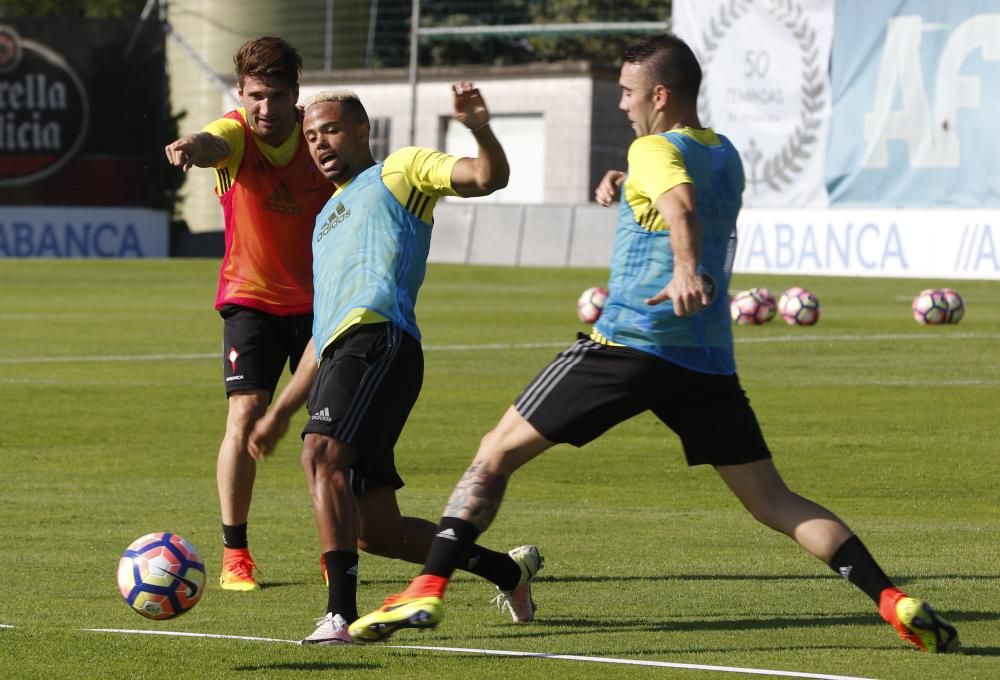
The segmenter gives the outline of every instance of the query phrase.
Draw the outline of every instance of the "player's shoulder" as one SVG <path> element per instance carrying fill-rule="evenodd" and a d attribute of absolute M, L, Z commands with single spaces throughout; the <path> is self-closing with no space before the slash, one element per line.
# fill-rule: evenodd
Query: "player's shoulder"
<path fill-rule="evenodd" d="M 457 157 L 426 147 L 409 146 L 398 150 L 389 155 L 383 163 L 382 175 L 383 179 L 393 176 L 403 176 L 410 183 L 424 188 L 449 186 L 452 170 Z"/>
<path fill-rule="evenodd" d="M 237 132 L 242 133 L 243 127 L 241 120 L 245 120 L 242 110 L 233 110 L 221 117 L 214 120 L 204 126 L 203 131 L 222 136 L 228 136 Z"/>
<path fill-rule="evenodd" d="M 710 127 L 702 128 L 694 128 L 688 127 L 678 130 L 678 133 L 706 146 L 719 146 L 721 143 L 721 137 Z"/>
<path fill-rule="evenodd" d="M 675 143 L 668 136 L 661 134 L 652 134 L 638 137 L 632 142 L 628 149 L 627 156 L 630 163 L 634 163 L 644 158 L 650 158 L 661 157 L 665 154 L 673 156 L 678 155 L 680 152 Z"/>
<path fill-rule="evenodd" d="M 384 161 L 384 166 L 386 171 L 404 171 L 414 167 L 418 167 L 427 160 L 447 155 L 429 148 L 414 146 L 408 146 L 397 150 L 389 154 Z"/>
<path fill-rule="evenodd" d="M 663 134 L 651 134 L 638 137 L 634 139 L 629 148 L 629 154 L 661 151 L 676 148 L 675 143 L 667 136 Z"/>

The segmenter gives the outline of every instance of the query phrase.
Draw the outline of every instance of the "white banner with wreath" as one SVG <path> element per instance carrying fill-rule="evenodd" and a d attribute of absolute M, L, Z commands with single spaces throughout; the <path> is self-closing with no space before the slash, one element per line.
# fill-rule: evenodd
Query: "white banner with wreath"
<path fill-rule="evenodd" d="M 831 108 L 831 92 L 828 69 L 834 22 L 833 0 L 673 0 L 673 28 L 696 52 L 704 72 L 699 104 L 701 123 L 730 138 L 742 155 L 747 183 L 743 206 L 761 208 L 824 208 L 830 205 L 824 179 L 826 140 Z"/>

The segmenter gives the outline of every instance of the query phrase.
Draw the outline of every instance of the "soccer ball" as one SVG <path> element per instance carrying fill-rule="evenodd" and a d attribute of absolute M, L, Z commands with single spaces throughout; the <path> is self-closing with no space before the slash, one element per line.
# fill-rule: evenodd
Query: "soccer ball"
<path fill-rule="evenodd" d="M 196 549 L 184 539 L 174 533 L 158 532 L 142 536 L 128 546 L 118 564 L 117 579 L 120 593 L 131 608 L 147 618 L 163 620 L 177 617 L 194 607 L 203 596 L 205 580 L 205 567 Z"/>
<path fill-rule="evenodd" d="M 756 288 L 752 288 L 750 292 L 755 292 L 766 304 L 772 311 L 771 319 L 773 317 L 777 309 L 777 300 L 769 289 L 765 287 L 760 287 Z"/>
<path fill-rule="evenodd" d="M 958 323 L 964 316 L 965 309 L 963 300 L 957 291 L 949 288 L 944 288 L 939 291 L 943 297 L 948 306 L 947 323 Z"/>
<path fill-rule="evenodd" d="M 592 287 L 585 290 L 579 297 L 577 301 L 577 313 L 580 320 L 585 323 L 595 323 L 600 317 L 609 294 L 608 290 L 602 287 Z"/>
<path fill-rule="evenodd" d="M 788 325 L 813 325 L 818 321 L 820 313 L 820 304 L 818 298 L 811 292 L 800 287 L 793 287 L 782 293 L 777 309 Z"/>
<path fill-rule="evenodd" d="M 949 303 L 942 291 L 934 289 L 925 289 L 914 298 L 911 307 L 913 318 L 920 324 L 927 324 L 934 325 L 948 323 L 950 311 Z M 959 319 L 964 311 L 963 307 L 959 314 Z"/>
<path fill-rule="evenodd" d="M 739 325 L 757 325 L 765 323 L 774 318 L 776 310 L 776 304 L 773 296 L 767 288 L 754 288 L 738 292 L 730 301 L 730 311 L 732 319 Z"/>

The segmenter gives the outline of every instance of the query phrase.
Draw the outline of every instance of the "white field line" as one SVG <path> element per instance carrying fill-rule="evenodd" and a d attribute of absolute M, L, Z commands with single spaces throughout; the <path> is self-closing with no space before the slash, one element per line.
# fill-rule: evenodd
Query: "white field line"
<path fill-rule="evenodd" d="M 546 653 L 466 648 L 440 647 L 417 645 L 384 645 L 385 648 L 396 649 L 430 651 L 450 653 L 551 659 L 595 663 L 724 672 L 753 675 L 816 679 L 817 680 L 873 680 L 869 678 L 776 670 L 643 660 Z M 90 632 L 187 637 L 285 643 L 298 645 L 300 641 L 270 638 L 200 633 L 123 629 L 81 629 Z"/>
<path fill-rule="evenodd" d="M 858 335 L 831 335 L 809 334 L 753 338 L 736 338 L 735 343 L 740 344 L 757 344 L 799 342 L 825 342 L 829 341 L 844 342 L 877 341 L 899 341 L 953 339 L 957 340 L 974 339 L 1000 339 L 1000 334 L 992 333 L 976 333 L 972 332 L 937 334 L 931 331 L 926 333 L 910 333 Z"/>
<path fill-rule="evenodd" d="M 938 335 L 930 332 L 925 333 L 876 334 L 868 335 L 829 335 L 811 334 L 735 339 L 736 344 L 757 344 L 815 342 L 906 341 L 913 340 L 933 340 L 1000 339 L 1000 334 L 980 333 L 951 333 Z M 119 355 L 95 355 L 0 358 L 0 365 L 11 365 L 45 363 L 124 362 L 140 362 L 219 359 L 220 353 L 182 353 L 177 354 Z M 450 351 L 483 351 L 564 348 L 571 346 L 572 341 L 557 342 L 427 345 L 422 348 L 427 352 Z"/>
<path fill-rule="evenodd" d="M 301 644 L 299 640 L 290 640 L 262 637 L 242 636 L 218 634 L 184 632 L 176 631 L 143 630 L 133 629 L 108 629 L 97 628 L 93 629 L 80 629 L 86 632 L 112 633 L 125 634 L 168 636 L 236 640 L 260 642 L 271 642 L 292 644 L 297 645 Z"/>
<path fill-rule="evenodd" d="M 0 365 L 60 363 L 113 362 L 139 362 L 210 359 L 221 358 L 221 352 L 211 354 L 161 354 L 139 355 L 90 355 L 68 356 L 31 357 L 0 359 Z"/>
<path fill-rule="evenodd" d="M 713 671 L 756 675 L 819 679 L 824 680 L 873 680 L 854 676 L 846 676 L 775 670 L 698 664 L 629 659 L 560 654 L 478 649 L 422 646 L 416 645 L 386 645 L 387 647 L 399 649 L 415 649 L 433 651 L 501 656 L 529 657 L 611 664 Z"/>

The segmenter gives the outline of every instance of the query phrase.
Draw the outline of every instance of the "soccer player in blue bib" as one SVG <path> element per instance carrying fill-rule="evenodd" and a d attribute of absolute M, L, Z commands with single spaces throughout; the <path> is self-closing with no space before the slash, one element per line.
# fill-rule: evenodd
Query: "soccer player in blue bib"
<path fill-rule="evenodd" d="M 302 128 L 312 160 L 336 190 L 316 219 L 312 240 L 314 292 L 313 352 L 304 356 L 297 372 L 251 435 L 250 450 L 256 459 L 269 454 L 288 427 L 291 416 L 306 401 L 310 419 L 303 433 L 302 462 L 311 494 L 328 583 L 327 612 L 302 644 L 335 644 L 352 642 L 346 626 L 357 618 L 356 597 L 358 550 L 422 564 L 437 530 L 432 521 L 401 516 L 395 493 L 403 484 L 394 464 L 394 447 L 422 385 L 423 357 L 414 307 L 425 272 L 436 202 L 442 196 L 485 196 L 507 185 L 509 169 L 505 153 L 489 125 L 490 114 L 478 89 L 468 82 L 454 84 L 454 118 L 469 129 L 479 145 L 477 158 L 460 158 L 425 148 L 405 147 L 376 164 L 369 147 L 370 125 L 365 108 L 354 93 L 344 89 L 316 94 L 306 105 Z M 517 623 L 533 618 L 529 583 L 544 562 L 534 546 L 526 545 L 502 554 L 470 543 L 457 565 L 496 584 L 498 601 Z"/>
<path fill-rule="evenodd" d="M 441 619 L 446 585 L 464 552 L 494 520 L 511 474 L 556 443 L 585 444 L 620 422 L 649 409 L 680 437 L 688 465 L 710 464 L 756 520 L 790 537 L 871 597 L 882 615 L 904 638 L 933 653 L 958 650 L 957 631 L 925 602 L 906 596 L 889 580 L 857 536 L 832 512 L 790 491 L 777 472 L 755 416 L 736 375 L 727 294 L 744 178 L 739 154 L 726 138 L 700 125 L 696 107 L 702 72 L 691 49 L 674 35 L 662 34 L 645 39 L 626 50 L 620 76 L 621 106 L 637 135 L 628 152 L 628 172 L 609 171 L 595 192 L 597 201 L 607 207 L 620 195 L 618 224 L 611 262 L 608 302 L 592 332 L 556 357 L 521 394 L 496 427 L 484 437 L 475 458 L 451 496 L 423 570 L 403 592 L 388 599 L 381 608 L 357 620 L 349 629 L 356 639 L 379 640 L 404 627 L 432 627 Z"/>

